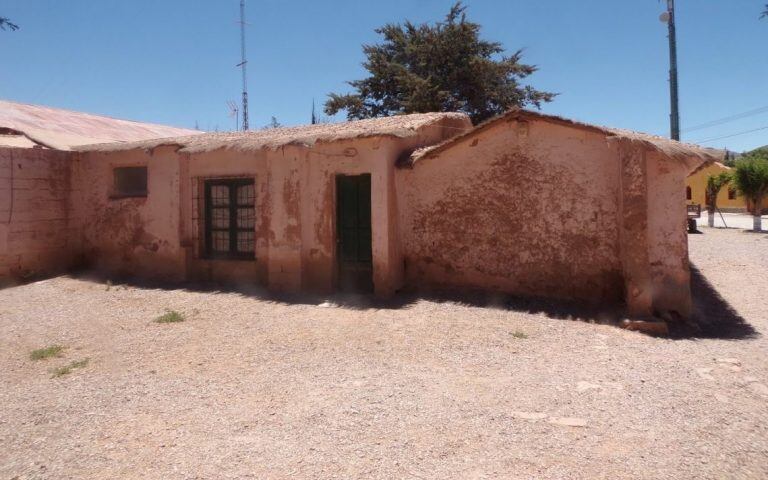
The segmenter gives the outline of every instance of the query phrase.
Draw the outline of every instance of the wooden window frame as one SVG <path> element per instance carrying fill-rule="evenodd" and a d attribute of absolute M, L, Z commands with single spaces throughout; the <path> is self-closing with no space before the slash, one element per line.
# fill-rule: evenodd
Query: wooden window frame
<path fill-rule="evenodd" d="M 244 208 L 251 208 L 254 212 L 254 224 L 256 213 L 255 182 L 253 178 L 239 178 L 221 178 L 204 180 L 203 199 L 205 215 L 204 228 L 205 243 L 204 248 L 204 258 L 208 259 L 237 260 L 255 260 L 255 227 L 242 228 L 237 226 L 237 210 Z M 211 194 L 212 186 L 227 186 L 229 191 L 229 203 L 227 207 L 229 211 L 229 228 L 214 228 L 212 215 L 213 205 Z M 229 231 L 229 251 L 225 252 L 213 251 L 212 236 L 213 231 Z M 237 236 L 238 232 L 254 232 L 254 250 L 249 252 L 238 252 L 237 247 Z M 252 204 L 237 204 L 237 186 L 254 185 L 254 196 Z"/>

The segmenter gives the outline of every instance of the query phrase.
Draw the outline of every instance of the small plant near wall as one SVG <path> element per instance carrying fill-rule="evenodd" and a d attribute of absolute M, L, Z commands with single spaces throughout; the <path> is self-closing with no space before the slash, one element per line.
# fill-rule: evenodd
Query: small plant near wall
<path fill-rule="evenodd" d="M 154 321 L 155 323 L 159 323 L 163 324 L 168 323 L 177 323 L 185 321 L 184 315 L 176 311 L 172 310 L 167 310 L 164 314 L 158 317 Z"/>

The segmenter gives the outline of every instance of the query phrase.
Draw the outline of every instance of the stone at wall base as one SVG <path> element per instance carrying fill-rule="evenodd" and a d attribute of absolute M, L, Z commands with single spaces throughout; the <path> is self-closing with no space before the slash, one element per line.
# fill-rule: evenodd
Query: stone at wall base
<path fill-rule="evenodd" d="M 669 330 L 667 322 L 663 321 L 626 320 L 621 323 L 622 328 L 633 331 L 638 331 L 647 334 L 657 336 L 669 336 Z"/>

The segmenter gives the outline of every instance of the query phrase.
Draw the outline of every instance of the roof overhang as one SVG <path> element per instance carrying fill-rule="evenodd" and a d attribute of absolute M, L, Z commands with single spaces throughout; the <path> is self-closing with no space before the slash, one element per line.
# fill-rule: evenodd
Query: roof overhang
<path fill-rule="evenodd" d="M 682 160 L 689 164 L 688 168 L 691 170 L 715 162 L 718 158 L 705 149 L 696 145 L 688 144 L 657 136 L 631 131 L 593 125 L 553 115 L 521 109 L 514 109 L 479 124 L 470 130 L 455 136 L 439 144 L 417 150 L 411 154 L 407 161 L 400 161 L 400 167 L 413 167 L 418 161 L 435 157 L 461 143 L 501 124 L 514 122 L 541 121 L 566 127 L 592 132 L 604 136 L 609 139 L 626 140 L 662 154 L 665 157 L 678 160 Z"/>

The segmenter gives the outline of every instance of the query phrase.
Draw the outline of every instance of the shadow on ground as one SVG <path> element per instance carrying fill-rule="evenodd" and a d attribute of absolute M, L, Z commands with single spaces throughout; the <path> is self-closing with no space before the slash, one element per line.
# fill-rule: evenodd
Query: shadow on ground
<path fill-rule="evenodd" d="M 282 294 L 271 292 L 264 288 L 253 285 L 230 284 L 195 282 L 171 283 L 130 277 L 117 278 L 92 271 L 82 271 L 68 275 L 72 278 L 99 283 L 116 288 L 126 286 L 145 289 L 176 290 L 180 289 L 193 292 L 237 294 L 267 302 L 300 305 L 331 305 L 354 310 L 379 309 L 399 309 L 406 308 L 422 300 L 438 303 L 451 303 L 459 305 L 522 312 L 533 314 L 542 314 L 550 318 L 583 321 L 591 323 L 616 324 L 623 318 L 623 305 L 607 307 L 583 302 L 535 297 L 523 297 L 479 291 L 438 290 L 414 292 L 400 292 L 390 299 L 379 299 L 367 294 L 337 293 L 323 295 L 302 293 L 296 294 Z"/>
<path fill-rule="evenodd" d="M 691 264 L 691 287 L 693 302 L 693 316 L 688 322 L 670 326 L 670 331 L 672 338 L 684 339 L 689 338 L 738 340 L 754 338 L 758 336 L 757 332 L 720 294 L 717 290 L 695 266 Z"/>
<path fill-rule="evenodd" d="M 180 289 L 194 292 L 217 293 L 233 293 L 268 302 L 299 305 L 331 305 L 354 310 L 406 308 L 422 300 L 485 308 L 489 308 L 534 314 L 541 314 L 554 319 L 573 320 L 600 324 L 617 325 L 626 317 L 622 304 L 610 306 L 563 300 L 535 297 L 523 297 L 474 291 L 466 292 L 462 291 L 402 292 L 389 299 L 377 299 L 370 295 L 337 293 L 329 295 L 297 294 L 277 294 L 260 287 L 251 285 L 224 285 L 217 283 L 183 283 L 175 284 L 132 278 L 122 278 L 118 280 L 91 271 L 74 273 L 71 277 L 118 287 L 122 285 L 140 288 L 165 290 Z M 676 339 L 726 339 L 737 340 L 757 337 L 758 333 L 719 293 L 700 271 L 691 265 L 691 283 L 694 312 L 692 318 L 686 322 L 675 322 L 670 324 L 670 337 Z"/>

